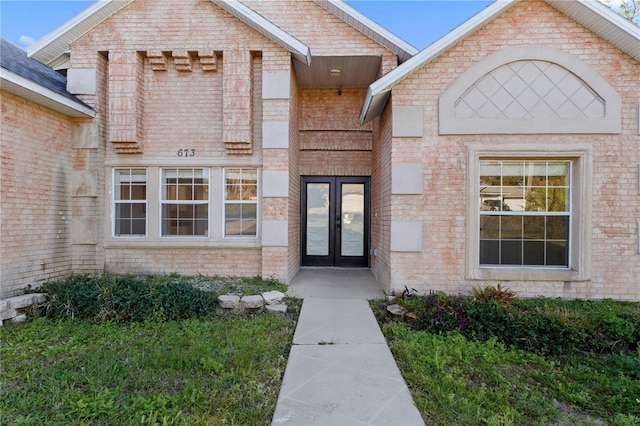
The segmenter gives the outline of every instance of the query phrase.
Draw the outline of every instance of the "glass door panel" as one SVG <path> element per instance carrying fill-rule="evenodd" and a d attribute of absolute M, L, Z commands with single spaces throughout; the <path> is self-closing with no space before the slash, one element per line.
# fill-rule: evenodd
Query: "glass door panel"
<path fill-rule="evenodd" d="M 306 197 L 307 201 L 306 206 L 306 256 L 329 256 L 329 201 L 330 183 L 308 183 L 306 190 L 307 192 Z"/>
<path fill-rule="evenodd" d="M 364 231 L 365 197 L 365 186 L 363 183 L 353 184 L 342 183 L 341 188 L 341 240 L 340 245 L 341 249 L 340 254 L 345 257 L 357 256 L 360 257 L 364 255 L 364 247 L 365 235 Z"/>

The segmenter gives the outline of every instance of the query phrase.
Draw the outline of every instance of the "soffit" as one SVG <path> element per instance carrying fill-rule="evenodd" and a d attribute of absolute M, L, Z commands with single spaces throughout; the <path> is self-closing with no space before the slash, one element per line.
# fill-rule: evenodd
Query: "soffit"
<path fill-rule="evenodd" d="M 294 62 L 294 67 L 298 83 L 301 88 L 342 88 L 367 87 L 378 78 L 380 70 L 382 58 L 379 56 L 356 56 L 322 57 L 314 56 L 313 61 L 310 66 L 306 66 L 298 62 Z M 331 76 L 331 70 L 340 70 L 340 76 Z"/>

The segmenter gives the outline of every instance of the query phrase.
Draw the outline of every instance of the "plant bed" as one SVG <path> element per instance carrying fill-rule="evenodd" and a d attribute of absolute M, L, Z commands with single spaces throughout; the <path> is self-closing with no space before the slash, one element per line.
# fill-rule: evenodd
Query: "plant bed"
<path fill-rule="evenodd" d="M 392 302 L 379 300 L 370 302 L 400 369 L 427 424 L 516 424 L 521 425 L 555 424 L 640 425 L 640 350 L 638 346 L 640 327 L 640 304 L 609 301 L 569 301 L 545 299 L 519 300 L 514 295 L 505 302 L 479 293 L 475 296 L 435 294 L 420 296 L 408 292 Z M 405 309 L 391 309 L 397 314 L 392 314 L 386 309 L 390 302 Z"/>
<path fill-rule="evenodd" d="M 300 300 L 288 300 L 290 309 L 283 315 L 251 312 L 216 314 L 216 309 L 201 313 L 190 313 L 190 318 L 170 320 L 168 314 L 178 310 L 167 301 L 161 303 L 143 291 L 134 294 L 141 305 L 139 317 L 123 315 L 113 296 L 123 289 L 138 289 L 145 286 L 132 278 L 118 277 L 115 282 L 125 279 L 129 282 L 115 290 L 103 281 L 114 277 L 96 277 L 103 289 L 112 289 L 101 296 L 103 304 L 69 296 L 81 291 L 56 292 L 64 302 L 83 300 L 84 311 L 67 302 L 66 309 L 53 309 L 50 303 L 39 307 L 50 316 L 57 311 L 61 318 L 42 317 L 24 324 L 0 329 L 0 347 L 2 394 L 0 401 L 1 424 L 169 424 L 207 425 L 212 424 L 270 424 L 279 391 L 301 304 Z M 186 295 L 201 301 L 205 297 L 181 286 L 168 285 L 179 290 L 169 293 L 180 307 Z M 258 283 L 260 290 L 283 289 L 282 284 Z M 194 279 L 174 276 L 173 282 Z M 216 292 L 209 292 L 215 302 Z M 86 287 L 84 293 L 94 294 Z M 111 317 L 105 313 L 117 313 Z"/>

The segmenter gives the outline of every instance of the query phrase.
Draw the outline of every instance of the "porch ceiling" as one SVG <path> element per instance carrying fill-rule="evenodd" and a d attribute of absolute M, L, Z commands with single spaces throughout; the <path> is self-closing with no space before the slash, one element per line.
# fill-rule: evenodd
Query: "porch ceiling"
<path fill-rule="evenodd" d="M 297 61 L 293 61 L 298 83 L 301 88 L 336 88 L 367 87 L 379 77 L 381 62 L 382 58 L 379 56 L 317 56 L 313 55 L 310 67 Z M 340 70 L 340 76 L 331 76 L 331 70 Z"/>

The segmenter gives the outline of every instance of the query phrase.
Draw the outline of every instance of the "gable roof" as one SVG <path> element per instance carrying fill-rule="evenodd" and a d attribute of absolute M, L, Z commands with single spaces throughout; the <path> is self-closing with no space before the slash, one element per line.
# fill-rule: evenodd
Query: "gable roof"
<path fill-rule="evenodd" d="M 452 46 L 486 24 L 521 0 L 498 0 L 493 3 L 398 67 L 388 73 L 369 86 L 360 116 L 361 123 L 365 123 L 380 115 L 386 104 L 393 87 L 430 62 Z M 619 15 L 597 0 L 545 0 L 545 2 L 610 43 L 636 60 L 640 62 L 640 29 Z"/>
<path fill-rule="evenodd" d="M 397 55 L 400 63 L 404 62 L 413 56 L 418 53 L 418 49 L 359 12 L 341 0 L 313 0 L 318 4 L 332 13 L 345 22 L 376 42 L 382 45 Z"/>
<path fill-rule="evenodd" d="M 65 77 L 52 69 L 28 57 L 27 52 L 6 39 L 2 38 L 0 42 L 0 80 L 2 89 L 72 117 L 95 117 L 95 111 L 66 90 L 67 81 Z"/>
<path fill-rule="evenodd" d="M 34 43 L 27 50 L 29 57 L 55 69 L 64 68 L 67 62 L 71 43 L 135 0 L 100 0 L 55 30 Z M 255 12 L 238 0 L 210 0 L 215 4 L 268 38 L 290 51 L 295 59 L 307 65 L 311 63 L 311 53 L 309 47 L 259 14 Z M 396 53 L 401 63 L 418 52 L 417 49 L 347 5 L 341 0 L 313 0 L 318 4 L 364 34 Z"/>

